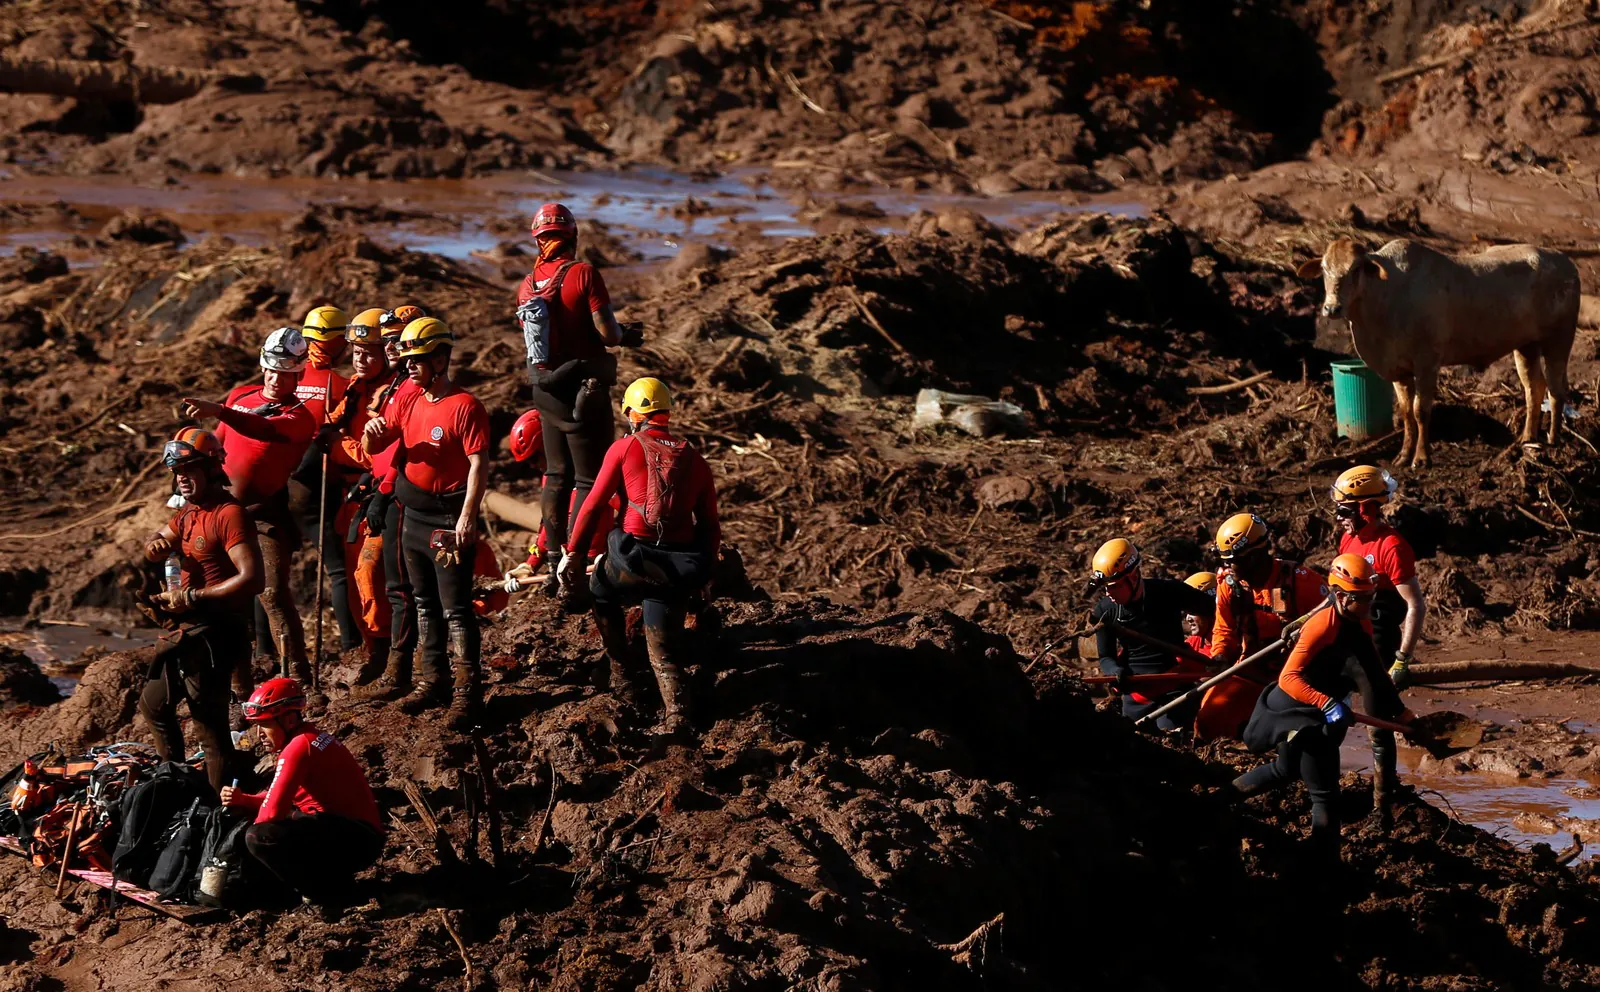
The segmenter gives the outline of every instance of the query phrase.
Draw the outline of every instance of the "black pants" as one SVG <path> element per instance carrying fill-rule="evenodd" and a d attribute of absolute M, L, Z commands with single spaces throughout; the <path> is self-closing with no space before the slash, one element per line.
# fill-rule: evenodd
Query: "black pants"
<path fill-rule="evenodd" d="M 1256 768 L 1242 776 L 1243 784 L 1260 788 L 1270 788 L 1298 778 L 1304 782 L 1311 798 L 1313 835 L 1319 842 L 1330 845 L 1337 851 L 1339 824 L 1337 814 L 1340 763 L 1339 748 L 1345 734 L 1345 727 L 1327 725 L 1302 729 L 1277 746 L 1277 755 L 1274 761 Z"/>
<path fill-rule="evenodd" d="M 381 832 L 367 823 L 327 813 L 307 814 L 296 811 L 289 818 L 254 824 L 246 830 L 245 841 L 249 853 L 295 891 L 312 902 L 337 904 L 348 901 L 353 891 L 354 875 L 374 864 L 382 854 L 384 839 Z"/>
<path fill-rule="evenodd" d="M 409 655 L 415 650 L 417 639 L 416 613 L 410 578 L 407 572 L 401 547 L 401 535 L 404 511 L 398 502 L 390 497 L 384 521 L 382 553 L 387 595 L 392 610 L 391 629 L 391 650 L 398 651 L 403 655 Z"/>
<path fill-rule="evenodd" d="M 597 606 L 608 609 L 640 604 L 645 627 L 665 628 L 674 613 L 681 626 L 684 604 L 707 584 L 711 576 L 710 556 L 706 552 L 690 548 L 651 545 L 617 527 L 609 534 L 605 558 L 590 576 L 590 590 Z"/>
<path fill-rule="evenodd" d="M 442 680 L 448 670 L 447 643 L 454 644 L 464 663 L 476 672 L 480 651 L 480 632 L 473 604 L 474 557 L 471 548 L 463 549 L 460 562 L 453 566 L 442 566 L 434 559 L 434 552 L 429 546 L 431 532 L 436 529 L 453 529 L 456 520 L 433 516 L 407 507 L 402 523 L 400 543 L 416 609 L 416 624 L 420 642 L 415 681 L 419 684 L 433 684 Z"/>
<path fill-rule="evenodd" d="M 186 757 L 185 742 L 177 711 L 178 702 L 187 700 L 190 714 L 206 756 L 206 772 L 212 788 L 219 791 L 228 781 L 227 774 L 236 757 L 228 721 L 231 681 L 238 660 L 249 656 L 251 636 L 249 623 L 237 619 L 216 621 L 190 627 L 158 649 L 138 701 L 139 710 L 155 731 L 155 747 L 163 760 L 183 761 Z"/>
<path fill-rule="evenodd" d="M 602 382 L 592 388 L 572 412 L 571 419 L 580 429 L 572 433 L 563 432 L 549 415 L 543 419 L 542 434 L 546 463 L 541 500 L 542 521 L 553 549 L 566 545 L 569 526 L 569 507 L 576 513 L 586 500 L 614 437 L 614 429 L 609 398 L 609 387 Z M 556 392 L 557 399 L 570 402 L 571 398 Z"/>

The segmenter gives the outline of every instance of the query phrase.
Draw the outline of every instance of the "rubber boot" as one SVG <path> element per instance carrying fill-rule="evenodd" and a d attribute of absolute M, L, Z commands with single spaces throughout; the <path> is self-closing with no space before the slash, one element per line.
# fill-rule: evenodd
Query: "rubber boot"
<path fill-rule="evenodd" d="M 1374 762 L 1373 783 L 1373 805 L 1381 831 L 1388 833 L 1393 829 L 1393 802 L 1399 783 L 1397 768 L 1397 752 L 1394 732 L 1373 728 L 1369 731 Z"/>
<path fill-rule="evenodd" d="M 451 700 L 446 716 L 446 724 L 450 729 L 464 733 L 476 726 L 481 718 L 482 706 L 481 678 L 478 660 L 469 649 L 467 632 L 452 628 L 450 635 L 450 644 L 452 675 Z"/>
<path fill-rule="evenodd" d="M 351 691 L 351 698 L 369 700 L 392 700 L 398 698 L 404 694 L 411 681 L 412 652 L 391 646 L 388 652 L 385 667 L 375 681 L 357 687 Z"/>
<path fill-rule="evenodd" d="M 670 738 L 680 738 L 688 735 L 690 728 L 687 686 L 672 654 L 667 629 L 647 626 L 645 633 L 650 662 L 655 674 L 661 694 L 663 706 L 661 730 L 663 735 Z"/>
<path fill-rule="evenodd" d="M 1311 843 L 1315 859 L 1320 863 L 1330 866 L 1338 866 L 1341 862 L 1341 837 L 1338 822 L 1319 822 L 1314 813 L 1311 835 Z"/>
<path fill-rule="evenodd" d="M 366 645 L 366 658 L 356 675 L 352 685 L 357 687 L 370 685 L 384 674 L 390 651 L 390 640 L 386 638 L 372 638 Z"/>
<path fill-rule="evenodd" d="M 625 667 L 628 649 L 624 617 L 620 610 L 596 604 L 592 612 L 605 652 L 609 668 L 601 673 L 602 688 L 607 688 L 622 705 L 630 709 L 638 709 L 637 690 Z"/>
<path fill-rule="evenodd" d="M 417 662 L 412 691 L 399 702 L 402 712 L 413 715 L 443 705 L 448 697 L 448 690 L 444 681 L 439 658 L 429 652 L 438 650 L 437 646 L 430 649 L 431 635 L 435 625 L 444 622 L 436 614 L 431 615 L 419 608 L 417 616 Z"/>

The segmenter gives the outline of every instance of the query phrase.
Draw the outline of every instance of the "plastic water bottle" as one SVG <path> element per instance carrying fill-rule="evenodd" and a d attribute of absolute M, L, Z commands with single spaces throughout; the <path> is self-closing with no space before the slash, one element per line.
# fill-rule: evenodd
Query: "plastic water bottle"
<path fill-rule="evenodd" d="M 180 556 L 175 552 L 167 557 L 165 564 L 165 579 L 166 589 L 171 592 L 178 592 L 182 587 L 181 562 Z"/>

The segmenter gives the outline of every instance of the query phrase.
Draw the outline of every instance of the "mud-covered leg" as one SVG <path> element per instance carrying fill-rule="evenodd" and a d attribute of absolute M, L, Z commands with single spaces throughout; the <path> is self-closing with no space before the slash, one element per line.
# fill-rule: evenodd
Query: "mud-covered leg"
<path fill-rule="evenodd" d="M 1536 344 L 1514 350 L 1514 355 L 1517 372 L 1524 389 L 1525 411 L 1524 424 L 1518 440 L 1525 444 L 1537 441 L 1539 436 L 1540 412 L 1546 389 L 1539 348 Z"/>
<path fill-rule="evenodd" d="M 597 600 L 592 606 L 592 614 L 604 648 L 606 663 L 598 678 L 602 688 L 607 686 L 620 703 L 629 708 L 638 708 L 637 691 L 626 667 L 628 647 L 625 626 L 625 616 L 622 607 L 610 602 L 603 603 Z"/>
<path fill-rule="evenodd" d="M 1436 397 L 1438 365 L 1425 366 L 1419 363 L 1414 376 L 1413 419 L 1415 424 L 1416 438 L 1415 447 L 1411 462 L 1412 467 L 1426 469 L 1431 463 L 1429 435 L 1432 411 Z"/>
<path fill-rule="evenodd" d="M 1412 384 L 1408 379 L 1392 383 L 1395 399 L 1395 409 L 1403 434 L 1402 446 L 1395 460 L 1396 467 L 1405 467 L 1409 465 L 1415 449 L 1416 435 L 1412 411 Z"/>
<path fill-rule="evenodd" d="M 1571 340 L 1569 335 L 1563 348 L 1559 343 L 1547 343 L 1543 349 L 1543 360 L 1549 394 L 1551 398 L 1552 417 L 1547 437 L 1551 446 L 1557 444 L 1564 421 L 1564 413 L 1570 393 L 1568 378 L 1568 364 Z"/>
<path fill-rule="evenodd" d="M 688 688 L 678 664 L 674 649 L 677 636 L 681 631 L 682 615 L 680 611 L 670 610 L 664 600 L 646 599 L 643 604 L 644 630 L 650 661 L 660 689 L 663 703 L 662 732 L 668 736 L 678 736 L 686 733 L 690 730 Z"/>

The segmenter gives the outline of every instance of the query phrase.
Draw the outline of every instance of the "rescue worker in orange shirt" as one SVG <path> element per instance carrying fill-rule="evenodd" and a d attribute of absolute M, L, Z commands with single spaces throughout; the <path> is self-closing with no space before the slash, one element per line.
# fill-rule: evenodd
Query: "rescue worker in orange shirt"
<path fill-rule="evenodd" d="M 1340 839 L 1337 806 L 1339 791 L 1340 745 L 1353 718 L 1345 700 L 1355 687 L 1354 673 L 1359 670 L 1374 692 L 1365 701 L 1371 715 L 1404 723 L 1412 719 L 1386 675 L 1372 642 L 1369 618 L 1375 591 L 1374 572 L 1362 557 L 1348 553 L 1334 559 L 1327 578 L 1333 605 L 1308 619 L 1274 684 L 1262 691 L 1244 733 L 1244 743 L 1259 754 L 1277 748 L 1276 759 L 1236 778 L 1232 785 L 1245 796 L 1300 778 L 1306 784 L 1312 803 L 1312 842 L 1325 859 L 1338 861 Z"/>
<path fill-rule="evenodd" d="M 287 481 L 317 432 L 316 421 L 294 392 L 303 370 L 308 349 L 298 328 L 286 327 L 273 331 L 261 349 L 262 384 L 237 386 L 221 404 L 190 397 L 182 399 L 187 417 L 218 419 L 215 435 L 225 450 L 224 469 L 230 480 L 230 488 L 256 525 L 266 581 L 259 598 L 279 654 L 295 677 L 309 683 L 311 676 L 302 624 L 290 585 L 291 560 L 301 543 L 300 532 L 288 504 Z"/>
<path fill-rule="evenodd" d="M 1308 613 L 1326 600 L 1321 574 L 1298 563 L 1272 556 L 1270 549 L 1271 534 L 1265 522 L 1253 513 L 1239 513 L 1227 519 L 1217 531 L 1216 546 L 1225 568 L 1219 575 L 1212 635 L 1211 655 L 1218 669 L 1226 668 L 1279 638 L 1284 626 Z M 1238 738 L 1252 713 L 1256 696 L 1274 678 L 1281 661 L 1267 658 L 1205 692 L 1196 721 L 1197 739 Z"/>
<path fill-rule="evenodd" d="M 403 711 L 415 714 L 444 702 L 443 668 L 447 653 L 451 656 L 452 680 L 447 724 L 461 731 L 474 725 L 481 711 L 480 631 L 473 603 L 478 517 L 486 480 L 484 453 L 488 446 L 488 415 L 482 404 L 448 377 L 454 337 L 443 322 L 429 316 L 410 323 L 402 334 L 399 351 L 418 390 L 392 423 L 377 415 L 368 420 L 363 441 L 370 454 L 398 443 L 403 464 L 395 484 L 396 499 L 404 509 L 398 536 L 416 605 L 420 648 L 413 691 L 401 704 Z"/>
<path fill-rule="evenodd" d="M 1214 572 L 1205 571 L 1194 573 L 1184 580 L 1185 584 L 1210 596 L 1212 600 L 1212 608 L 1193 614 L 1186 614 L 1184 621 L 1185 645 L 1201 654 L 1210 655 L 1214 617 L 1217 577 Z"/>
<path fill-rule="evenodd" d="M 163 462 L 172 472 L 184 505 L 145 543 L 143 555 L 147 562 L 160 563 L 177 554 L 181 569 L 180 583 L 157 596 L 157 606 L 181 625 L 176 639 L 166 640 L 155 655 L 137 704 L 141 713 L 155 730 L 155 746 L 163 760 L 183 761 L 187 757 L 176 705 L 185 699 L 206 757 L 206 773 L 213 789 L 221 789 L 235 754 L 228 723 L 229 687 L 240 658 L 249 660 L 251 601 L 264 587 L 262 560 L 255 529 L 244 508 L 227 489 L 223 447 L 212 432 L 188 426 L 163 447 Z"/>

